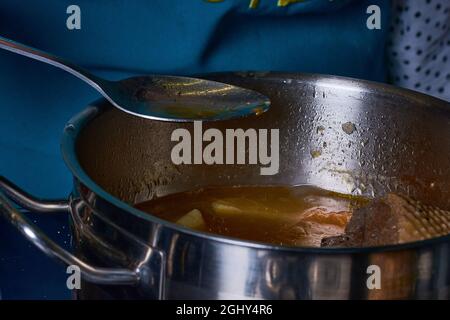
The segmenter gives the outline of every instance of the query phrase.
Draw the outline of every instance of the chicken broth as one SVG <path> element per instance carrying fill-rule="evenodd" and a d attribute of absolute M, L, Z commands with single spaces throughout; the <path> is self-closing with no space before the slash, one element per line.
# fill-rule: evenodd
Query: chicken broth
<path fill-rule="evenodd" d="M 354 209 L 362 206 L 369 201 L 362 197 L 355 197 L 324 190 L 313 186 L 237 186 L 235 187 L 210 187 L 197 190 L 173 194 L 137 204 L 136 208 L 161 218 L 193 229 L 236 238 L 280 245 L 295 246 L 308 246 L 319 247 L 323 238 L 337 236 L 343 233 Z"/>

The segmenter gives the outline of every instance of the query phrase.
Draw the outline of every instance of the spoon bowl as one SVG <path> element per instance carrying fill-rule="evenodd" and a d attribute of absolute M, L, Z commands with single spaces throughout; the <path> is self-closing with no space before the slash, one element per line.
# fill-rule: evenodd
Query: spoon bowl
<path fill-rule="evenodd" d="M 205 121 L 225 120 L 243 117 L 254 114 L 258 115 L 268 110 L 270 103 L 269 99 L 258 92 L 223 83 L 208 80 L 185 77 L 159 75 L 139 76 L 117 81 L 112 81 L 100 78 L 80 67 L 48 53 L 5 38 L 0 37 L 0 48 L 58 67 L 76 76 L 90 85 L 98 91 L 117 108 L 133 115 L 149 119 L 164 121 L 185 122 L 198 120 Z"/>
<path fill-rule="evenodd" d="M 254 91 L 218 82 L 208 80 L 186 77 L 159 75 L 133 77 L 117 81 L 109 81 L 102 83 L 103 95 L 116 107 L 126 112 L 142 117 L 156 120 L 182 122 L 198 120 L 212 121 L 219 120 L 224 120 L 243 117 L 253 114 L 258 115 L 268 110 L 270 104 L 268 98 Z"/>

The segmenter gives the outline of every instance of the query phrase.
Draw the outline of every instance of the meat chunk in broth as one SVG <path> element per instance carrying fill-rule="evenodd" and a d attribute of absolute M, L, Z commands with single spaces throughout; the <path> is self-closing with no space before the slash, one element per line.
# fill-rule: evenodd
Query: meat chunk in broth
<path fill-rule="evenodd" d="M 428 206 L 407 197 L 391 193 L 383 198 L 371 201 L 367 206 L 354 210 L 352 217 L 345 229 L 345 233 L 339 236 L 327 237 L 322 239 L 322 247 L 353 247 L 376 246 L 406 243 L 445 235 L 450 232 L 450 211 L 446 211 L 432 206 Z"/>

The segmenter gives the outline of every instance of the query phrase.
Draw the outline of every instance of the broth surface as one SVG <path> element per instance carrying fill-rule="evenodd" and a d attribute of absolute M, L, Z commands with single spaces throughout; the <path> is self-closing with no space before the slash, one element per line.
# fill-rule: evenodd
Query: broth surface
<path fill-rule="evenodd" d="M 246 186 L 224 187 L 211 187 L 185 192 L 173 194 L 137 204 L 136 208 L 166 220 L 177 223 L 193 229 L 245 240 L 250 240 L 280 245 L 295 246 L 307 246 L 320 247 L 322 238 L 343 234 L 346 226 L 351 217 L 353 210 L 362 206 L 369 201 L 365 198 L 345 195 L 321 189 L 316 187 L 303 185 L 305 186 Z"/>

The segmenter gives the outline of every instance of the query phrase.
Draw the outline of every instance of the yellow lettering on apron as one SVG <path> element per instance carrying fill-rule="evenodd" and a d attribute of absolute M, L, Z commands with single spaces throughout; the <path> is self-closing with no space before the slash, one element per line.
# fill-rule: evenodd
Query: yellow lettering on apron
<path fill-rule="evenodd" d="M 257 7 L 259 3 L 259 0 L 250 0 L 249 8 L 253 9 Z"/>
<path fill-rule="evenodd" d="M 305 1 L 303 0 L 278 0 L 277 5 L 279 7 L 284 7 L 294 3 L 301 2 Z M 258 0 L 250 0 L 249 4 L 249 8 L 254 9 L 258 7 L 260 1 Z M 205 0 L 203 1 L 215 3 L 222 2 L 225 0 Z"/>
<path fill-rule="evenodd" d="M 305 1 L 303 0 L 278 0 L 277 6 L 281 7 L 288 6 L 290 4 Z"/>

